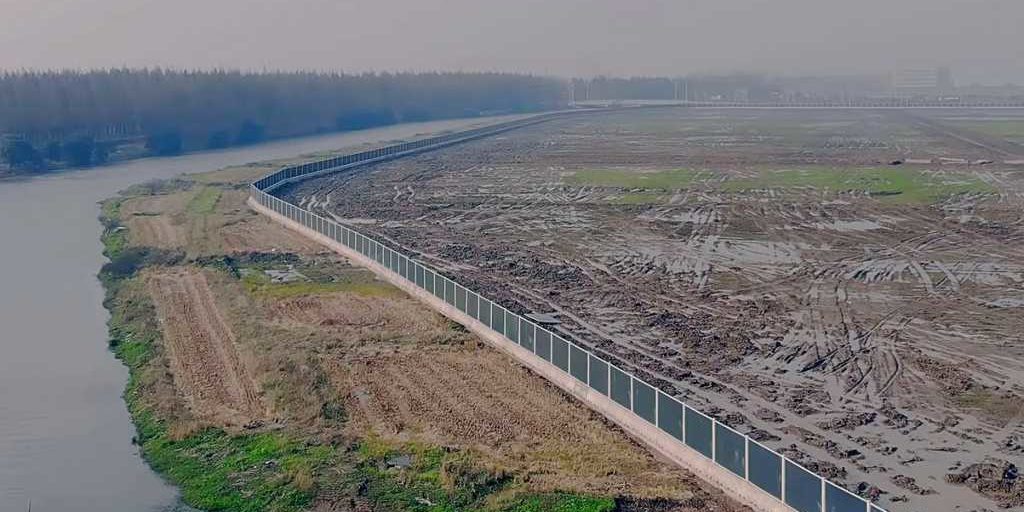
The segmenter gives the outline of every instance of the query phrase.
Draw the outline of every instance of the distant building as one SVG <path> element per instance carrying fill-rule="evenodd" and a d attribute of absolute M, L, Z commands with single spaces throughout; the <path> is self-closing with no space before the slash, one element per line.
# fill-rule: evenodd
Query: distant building
<path fill-rule="evenodd" d="M 890 76 L 890 84 L 893 90 L 903 92 L 912 92 L 927 93 L 949 91 L 953 89 L 952 74 L 948 68 L 941 67 L 930 69 L 909 69 L 893 72 Z"/>

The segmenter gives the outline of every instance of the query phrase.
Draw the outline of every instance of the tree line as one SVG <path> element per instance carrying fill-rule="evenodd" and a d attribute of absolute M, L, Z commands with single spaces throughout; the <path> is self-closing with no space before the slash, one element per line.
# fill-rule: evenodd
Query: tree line
<path fill-rule="evenodd" d="M 157 69 L 114 69 L 93 71 L 11 72 L 0 74 L 0 136 L 4 140 L 0 156 L 14 171 L 31 171 L 55 167 L 95 165 L 113 158 L 149 155 L 171 155 L 192 150 L 221 148 L 259 142 L 267 139 L 375 127 L 393 123 L 535 111 L 562 107 L 568 99 L 567 85 L 556 79 L 527 75 L 499 73 L 377 73 L 355 74 L 302 72 L 251 73 L 231 71 L 173 71 Z"/>

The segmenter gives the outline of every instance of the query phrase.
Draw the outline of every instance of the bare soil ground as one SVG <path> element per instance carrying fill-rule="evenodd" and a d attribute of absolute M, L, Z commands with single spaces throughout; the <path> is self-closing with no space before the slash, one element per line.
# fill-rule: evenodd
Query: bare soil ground
<path fill-rule="evenodd" d="M 185 190 L 174 190 L 129 198 L 121 206 L 130 241 L 134 245 L 168 249 L 185 248 L 191 256 L 205 256 L 252 251 L 269 252 L 290 252 L 309 254 L 321 251 L 321 247 L 251 211 L 245 204 L 248 194 L 247 190 L 238 187 L 224 188 L 209 212 L 190 212 L 189 208 L 203 186 Z M 247 173 L 231 173 L 243 175 Z"/>
<path fill-rule="evenodd" d="M 577 492 L 655 496 L 678 499 L 692 497 L 692 493 L 678 488 L 676 482 L 687 480 L 685 473 L 665 465 L 656 464 L 641 452 L 632 449 L 630 441 L 619 433 L 606 427 L 589 412 L 524 370 L 509 363 L 507 357 L 489 350 L 475 351 L 438 347 L 431 350 L 404 350 L 372 356 L 331 370 L 349 383 L 353 405 L 360 423 L 389 435 L 428 439 L 443 446 L 458 443 L 483 453 L 495 463 L 530 475 L 531 485 L 546 491 L 570 489 Z M 672 496 L 662 494 L 671 488 Z"/>
<path fill-rule="evenodd" d="M 182 226 L 172 221 L 171 216 L 166 212 L 183 211 L 187 202 L 187 194 L 164 194 L 152 196 L 145 196 L 125 202 L 121 211 L 126 215 L 127 225 L 131 243 L 135 245 L 163 248 L 173 248 L 185 245 L 185 231 Z"/>
<path fill-rule="evenodd" d="M 618 430 L 536 376 L 473 338 L 469 333 L 364 270 L 245 209 L 243 192 L 228 185 L 193 185 L 125 199 L 120 214 L 130 223 L 140 218 L 164 218 L 179 231 L 169 239 L 154 230 L 135 233 L 148 224 L 128 224 L 130 244 L 180 249 L 195 259 L 189 264 L 148 269 L 142 274 L 140 292 L 153 302 L 162 336 L 150 374 L 167 375 L 145 389 L 147 403 L 161 403 L 160 414 L 177 436 L 184 439 L 210 425 L 237 433 L 284 432 L 309 438 L 309 443 L 347 446 L 369 436 L 391 443 L 422 443 L 471 452 L 474 461 L 515 477 L 514 493 L 571 492 L 622 498 L 632 511 L 744 511 L 741 507 L 686 472 L 657 459 Z M 316 510 L 370 509 L 370 505 L 342 482 L 321 484 Z M 222 187 L 214 207 L 198 207 L 194 199 L 200 186 Z M 276 282 L 266 276 L 269 269 L 296 276 L 294 281 Z M 248 177 L 249 173 L 231 170 L 225 177 Z M 216 176 L 206 175 L 204 183 L 218 183 Z M 341 477 L 353 468 L 335 468 Z"/>
<path fill-rule="evenodd" d="M 236 427 L 243 426 L 265 418 L 267 411 L 250 370 L 244 364 L 237 348 L 237 338 L 221 313 L 213 297 L 207 278 L 201 270 L 179 269 L 174 271 L 156 272 L 146 277 L 149 292 L 155 304 L 175 381 L 181 393 L 191 406 L 191 414 L 210 423 Z"/>
<path fill-rule="evenodd" d="M 1024 181 L 1014 160 L 1023 153 L 1015 142 L 978 132 L 938 111 L 925 116 L 865 111 L 729 111 L 661 109 L 555 122 L 345 175 L 330 176 L 294 186 L 283 193 L 293 200 L 392 241 L 517 312 L 557 313 L 562 333 L 618 360 L 694 405 L 829 477 L 896 510 L 984 510 L 997 504 L 948 475 L 989 458 L 1009 462 L 1024 453 L 1024 341 L 1021 337 L 1024 272 Z"/>

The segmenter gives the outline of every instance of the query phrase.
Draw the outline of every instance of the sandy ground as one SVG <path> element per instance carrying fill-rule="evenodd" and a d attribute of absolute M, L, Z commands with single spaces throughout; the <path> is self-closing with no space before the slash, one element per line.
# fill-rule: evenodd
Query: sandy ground
<path fill-rule="evenodd" d="M 896 510 L 981 510 L 1024 502 L 971 488 L 955 476 L 981 462 L 999 466 L 1021 458 L 1024 406 L 1024 341 L 1021 337 L 1024 274 L 1023 181 L 1013 167 L 1000 163 L 1024 152 L 1017 144 L 966 130 L 936 113 L 926 118 L 886 112 L 723 112 L 668 109 L 552 123 L 342 176 L 322 178 L 284 191 L 291 199 L 392 240 L 515 311 L 556 312 L 564 334 L 598 350 L 660 383 L 661 387 L 825 475 Z M 934 185 L 895 195 L 869 192 L 820 176 L 861 167 L 881 168 L 870 180 L 899 171 Z M 665 186 L 579 180 L 578 174 L 595 170 L 640 175 L 685 168 L 690 173 Z M 802 182 L 774 174 L 795 169 L 814 175 Z M 904 160 L 936 163 L 909 167 L 889 165 Z"/>

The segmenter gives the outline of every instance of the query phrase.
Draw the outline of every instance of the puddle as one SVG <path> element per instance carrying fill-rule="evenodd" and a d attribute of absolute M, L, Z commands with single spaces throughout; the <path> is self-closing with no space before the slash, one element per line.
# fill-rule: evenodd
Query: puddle
<path fill-rule="evenodd" d="M 1011 297 L 997 299 L 984 304 L 987 306 L 997 308 L 1017 308 L 1024 307 L 1024 297 L 1019 297 L 1015 298 Z"/>
<path fill-rule="evenodd" d="M 402 454 L 391 457 L 386 460 L 386 463 L 389 467 L 404 468 L 410 467 L 413 461 L 411 455 Z"/>
<path fill-rule="evenodd" d="M 294 269 L 294 267 L 290 266 L 285 270 L 265 270 L 264 274 L 270 278 L 272 283 L 285 283 L 297 281 L 303 281 L 308 280 L 308 278 Z"/>

